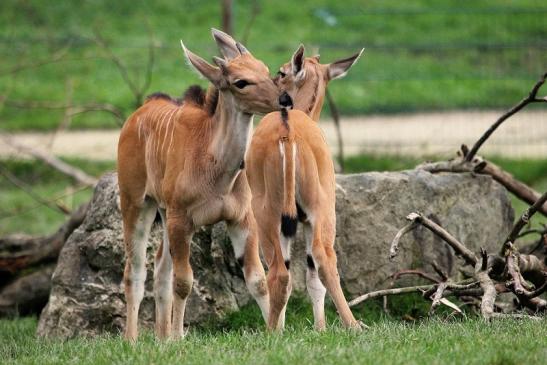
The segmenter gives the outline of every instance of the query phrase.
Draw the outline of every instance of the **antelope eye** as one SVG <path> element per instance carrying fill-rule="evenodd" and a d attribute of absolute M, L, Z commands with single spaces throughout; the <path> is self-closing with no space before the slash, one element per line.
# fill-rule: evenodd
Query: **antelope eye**
<path fill-rule="evenodd" d="M 237 80 L 237 81 L 233 83 L 233 85 L 240 89 L 242 89 L 248 85 L 250 83 L 245 80 Z"/>
<path fill-rule="evenodd" d="M 279 76 L 282 78 L 286 76 L 286 74 L 284 72 L 280 71 L 278 71 L 277 74 Z"/>

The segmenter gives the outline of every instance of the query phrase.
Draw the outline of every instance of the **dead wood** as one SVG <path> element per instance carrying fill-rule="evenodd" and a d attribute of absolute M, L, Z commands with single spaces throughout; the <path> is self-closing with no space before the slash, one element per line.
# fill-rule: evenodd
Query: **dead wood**
<path fill-rule="evenodd" d="M 547 192 L 546 192 L 538 199 L 523 213 L 519 219 L 515 224 L 502 246 L 501 255 L 505 255 L 507 251 L 517 238 L 520 232 L 526 224 L 528 224 L 532 216 L 545 205 L 545 203 L 547 200 Z"/>
<path fill-rule="evenodd" d="M 60 251 L 69 235 L 82 223 L 87 211 L 87 203 L 82 205 L 72 213 L 69 219 L 53 234 L 45 237 L 25 237 L 15 236 L 0 238 L 0 272 L 4 272 L 13 274 L 21 270 L 30 268 L 34 266 L 56 261 Z"/>
<path fill-rule="evenodd" d="M 51 285 L 51 277 L 55 267 L 54 263 L 39 269 L 29 274 L 17 278 L 4 287 L 0 289 L 0 317 L 5 316 L 12 317 L 10 316 L 26 315 L 40 313 L 42 309 L 48 302 Z"/>
<path fill-rule="evenodd" d="M 406 219 L 413 223 L 421 224 L 442 239 L 452 247 L 457 255 L 463 257 L 467 264 L 475 266 L 477 260 L 473 252 L 443 228 L 422 214 L 417 212 L 413 212 L 406 217 Z M 397 251 L 398 241 L 403 235 L 412 229 L 411 225 L 407 225 L 397 233 L 398 239 L 394 239 L 395 245 L 392 243 L 390 254 L 390 258 L 393 258 Z"/>

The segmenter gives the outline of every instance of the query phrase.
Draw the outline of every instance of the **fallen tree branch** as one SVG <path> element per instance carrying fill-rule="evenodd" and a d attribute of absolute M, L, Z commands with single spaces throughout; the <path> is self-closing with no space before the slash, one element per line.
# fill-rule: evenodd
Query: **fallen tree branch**
<path fill-rule="evenodd" d="M 467 264 L 474 266 L 476 265 L 477 259 L 472 251 L 468 249 L 465 245 L 460 242 L 453 236 L 443 228 L 431 220 L 420 213 L 416 212 L 413 212 L 406 217 L 407 220 L 421 224 L 442 239 L 447 243 L 453 248 L 457 255 L 463 257 Z"/>
<path fill-rule="evenodd" d="M 45 163 L 66 175 L 72 177 L 79 183 L 85 185 L 95 185 L 98 181 L 96 178 L 89 175 L 83 171 L 75 167 L 68 164 L 52 155 L 46 153 L 29 146 L 21 144 L 7 137 L 2 137 L 6 143 L 20 152 L 27 154 Z"/>
<path fill-rule="evenodd" d="M 418 226 L 417 222 L 413 219 L 409 224 L 405 225 L 402 229 L 398 231 L 393 240 L 391 244 L 390 250 L 390 254 L 389 259 L 391 260 L 396 257 L 397 254 L 399 249 L 399 242 L 402 237 L 406 234 L 414 229 Z"/>
<path fill-rule="evenodd" d="M 426 272 L 419 270 L 402 270 L 390 276 L 394 280 L 398 280 L 401 276 L 412 275 L 416 275 L 421 277 L 434 283 L 439 283 L 440 281 Z"/>
<path fill-rule="evenodd" d="M 535 201 L 535 203 L 526 210 L 515 224 L 512 229 L 502 246 L 501 253 L 502 257 L 506 255 L 506 252 L 515 241 L 523 227 L 528 224 L 532 216 L 544 205 L 547 200 L 547 192 L 545 192 L 540 198 Z"/>
<path fill-rule="evenodd" d="M 487 254 L 485 250 L 481 248 L 481 255 L 482 259 L 481 262 L 476 264 L 476 268 L 475 277 L 479 281 L 481 289 L 483 290 L 483 294 L 480 307 L 482 317 L 488 320 L 494 316 L 494 307 L 497 293 L 494 284 L 492 280 L 488 274 L 488 270 L 487 265 L 488 259 Z"/>
<path fill-rule="evenodd" d="M 352 307 L 365 301 L 371 299 L 388 295 L 397 295 L 409 293 L 414 292 L 423 292 L 437 287 L 439 284 L 431 284 L 427 285 L 422 285 L 398 288 L 384 289 L 368 293 L 355 298 L 348 303 L 350 307 Z M 476 282 L 472 279 L 468 279 L 458 283 L 447 283 L 446 290 L 454 291 L 467 289 L 476 285 Z"/>
<path fill-rule="evenodd" d="M 464 157 L 460 156 L 450 160 L 437 162 L 420 164 L 415 168 L 422 169 L 431 173 L 439 173 L 443 172 L 458 173 L 476 173 L 490 176 L 521 200 L 529 204 L 535 203 L 541 196 L 541 194 L 522 182 L 516 179 L 510 174 L 491 162 L 479 157 L 470 162 L 465 161 Z M 543 203 L 537 210 L 547 217 L 547 203 Z M 465 145 L 462 145 L 462 150 L 466 149 Z"/>
<path fill-rule="evenodd" d="M 44 237 L 6 237 L 0 238 L 0 265 L 1 271 L 7 272 L 12 274 L 24 269 L 43 263 L 56 260 L 60 251 L 69 235 L 83 222 L 87 211 L 87 203 L 82 205 L 72 213 L 68 220 L 52 235 Z"/>

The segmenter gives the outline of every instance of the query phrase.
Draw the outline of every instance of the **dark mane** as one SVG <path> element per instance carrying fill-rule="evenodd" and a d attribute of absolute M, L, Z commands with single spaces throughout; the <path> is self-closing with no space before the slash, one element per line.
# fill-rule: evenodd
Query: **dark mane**
<path fill-rule="evenodd" d="M 214 115 L 218 104 L 219 96 L 219 90 L 213 86 L 210 86 L 207 92 L 198 85 L 192 85 L 186 90 L 181 98 L 175 99 L 167 94 L 159 92 L 154 93 L 147 96 L 145 102 L 161 99 L 165 100 L 177 105 L 181 105 L 184 103 L 191 103 L 207 112 L 210 116 Z"/>
<path fill-rule="evenodd" d="M 207 93 L 204 107 L 207 112 L 210 116 L 214 115 L 218 104 L 219 96 L 219 91 L 216 87 L 210 86 Z"/>
<path fill-rule="evenodd" d="M 192 85 L 186 90 L 180 100 L 180 102 L 190 102 L 200 107 L 204 107 L 206 95 L 205 90 L 204 90 L 198 85 Z"/>
<path fill-rule="evenodd" d="M 160 99 L 164 100 L 169 101 L 175 104 L 179 104 L 179 101 L 173 98 L 169 95 L 161 92 L 156 92 L 147 96 L 145 100 L 145 103 L 152 100 L 156 100 Z"/>

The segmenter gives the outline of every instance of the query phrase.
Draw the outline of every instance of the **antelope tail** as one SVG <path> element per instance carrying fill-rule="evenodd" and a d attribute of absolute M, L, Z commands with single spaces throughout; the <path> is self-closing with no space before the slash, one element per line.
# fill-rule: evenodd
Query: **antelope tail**
<path fill-rule="evenodd" d="M 282 108 L 281 112 L 282 122 L 287 131 L 287 135 L 282 137 L 280 140 L 280 150 L 282 156 L 284 188 L 283 201 L 283 207 L 281 221 L 281 229 L 283 234 L 287 237 L 294 236 L 296 232 L 297 224 L 297 213 L 295 189 L 296 189 L 295 173 L 296 165 L 296 147 L 293 135 L 291 133 L 288 123 L 288 114 L 286 110 Z"/>

